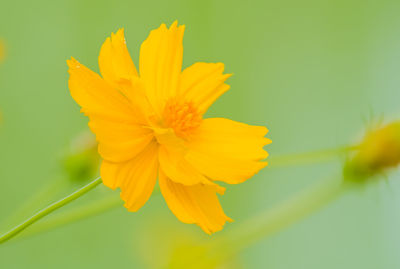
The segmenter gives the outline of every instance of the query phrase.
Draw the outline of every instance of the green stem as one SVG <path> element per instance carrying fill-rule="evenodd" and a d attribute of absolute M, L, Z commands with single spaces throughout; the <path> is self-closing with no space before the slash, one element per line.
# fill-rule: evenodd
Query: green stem
<path fill-rule="evenodd" d="M 106 197 L 105 199 L 98 202 L 82 206 L 78 206 L 63 214 L 40 224 L 33 230 L 29 232 L 26 236 L 29 236 L 40 232 L 59 227 L 77 220 L 79 220 L 99 214 L 118 206 L 122 203 L 119 199 Z M 282 167 L 286 166 L 312 163 L 329 160 L 338 156 L 339 155 L 358 148 L 353 146 L 346 146 L 337 148 L 310 152 L 295 154 L 291 154 L 274 157 L 269 158 L 270 168 Z M 44 209 L 7 233 L 0 238 L 0 244 L 9 239 L 33 223 L 60 207 L 84 194 L 86 192 L 101 182 L 100 177 L 94 181 L 76 192 L 54 204 Z M 64 200 L 72 196 L 75 197 L 65 202 Z M 97 184 L 91 188 L 91 184 Z"/>
<path fill-rule="evenodd" d="M 42 232 L 48 231 L 64 225 L 97 215 L 123 205 L 123 202 L 119 196 L 115 196 L 113 195 L 97 201 L 90 202 L 85 205 L 77 206 L 70 210 L 57 215 L 44 222 L 42 222 L 32 228 L 21 236 L 18 238 L 24 238 L 32 236 Z"/>
<path fill-rule="evenodd" d="M 193 252 L 193 255 L 183 255 L 175 265 L 176 268 L 187 268 L 199 261 L 206 260 L 216 265 L 223 265 L 244 249 L 259 241 L 280 231 L 295 223 L 300 221 L 330 202 L 340 194 L 345 189 L 342 178 L 337 177 L 326 180 L 319 181 L 310 188 L 277 205 L 246 221 L 236 228 L 232 229 L 217 237 L 213 241 L 206 243 L 202 246 L 203 251 Z"/>
<path fill-rule="evenodd" d="M 46 186 L 42 186 L 40 190 L 27 199 L 19 209 L 14 210 L 12 214 L 7 218 L 7 222 L 12 224 L 17 223 L 23 219 L 26 215 L 31 214 L 37 210 L 36 208 L 43 206 L 43 202 L 51 201 L 59 192 L 63 188 L 67 186 L 68 181 L 63 178 L 49 182 Z M 5 228 L 4 226 L 0 228 Z"/>
<path fill-rule="evenodd" d="M 270 169 L 271 168 L 284 167 L 294 165 L 301 165 L 326 161 L 335 158 L 341 154 L 347 153 L 358 148 L 358 146 L 344 146 L 342 147 L 334 148 L 302 153 L 277 156 L 273 156 L 268 159 Z"/>
<path fill-rule="evenodd" d="M 101 178 L 99 177 L 80 189 L 67 196 L 56 202 L 41 210 L 29 218 L 19 225 L 14 227 L 9 231 L 0 237 L 0 245 L 15 236 L 34 223 L 54 211 L 82 196 L 83 195 L 94 188 L 101 183 Z"/>
<path fill-rule="evenodd" d="M 224 249 L 222 257 L 225 259 L 231 257 L 239 252 L 243 249 L 264 238 L 280 231 L 312 214 L 336 198 L 346 189 L 343 183 L 342 177 L 336 177 L 317 183 L 307 190 L 303 191 L 284 202 L 245 222 L 239 227 L 227 233 L 213 243 L 210 253 L 214 252 L 218 249 Z"/>

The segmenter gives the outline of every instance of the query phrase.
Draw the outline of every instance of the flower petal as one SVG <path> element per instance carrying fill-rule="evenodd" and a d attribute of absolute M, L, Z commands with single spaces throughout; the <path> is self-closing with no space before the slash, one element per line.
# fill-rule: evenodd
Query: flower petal
<path fill-rule="evenodd" d="M 124 34 L 124 29 L 120 29 L 114 34 L 113 32 L 106 40 L 103 44 L 100 52 L 99 59 L 99 65 L 101 74 L 104 79 L 113 86 L 117 88 L 119 83 L 121 83 L 121 80 L 130 80 L 132 76 L 138 77 L 138 74 L 127 48 L 125 39 Z"/>
<path fill-rule="evenodd" d="M 184 158 L 199 171 L 212 180 L 223 181 L 230 184 L 235 184 L 240 183 L 250 178 L 261 169 L 267 165 L 267 162 L 260 161 L 269 155 L 262 147 L 271 142 L 270 140 L 264 137 L 268 131 L 267 128 L 259 126 L 253 126 L 221 118 L 212 118 L 203 120 L 202 124 L 187 144 L 189 150 Z"/>
<path fill-rule="evenodd" d="M 158 29 L 151 31 L 150 36 L 142 43 L 140 51 L 140 58 L 139 62 L 140 76 L 144 83 L 149 101 L 159 116 L 163 108 L 168 97 L 175 96 L 176 92 L 178 88 L 181 71 L 183 51 L 183 47 L 182 43 L 184 30 L 184 26 L 178 26 L 176 20 L 168 30 L 165 24 L 162 24 Z"/>
<path fill-rule="evenodd" d="M 156 182 L 158 171 L 158 165 L 157 152 L 158 148 L 157 144 L 154 142 L 149 144 L 146 148 L 133 159 L 124 163 L 112 163 L 107 161 L 103 161 L 101 169 L 101 176 L 105 185 L 113 189 L 119 187 L 121 190 L 121 197 L 125 202 L 125 207 L 130 211 L 137 211 L 145 204 L 151 195 Z"/>
<path fill-rule="evenodd" d="M 175 182 L 166 177 L 162 170 L 160 170 L 159 177 L 159 181 L 161 192 L 164 197 L 169 208 L 179 220 L 185 223 L 194 223 L 200 226 L 206 233 L 210 234 L 221 230 L 226 221 L 233 221 L 228 217 L 226 216 L 219 202 L 217 195 L 216 187 L 212 186 L 199 184 L 190 186 L 186 186 Z"/>
<path fill-rule="evenodd" d="M 169 178 L 175 182 L 185 185 L 192 185 L 201 183 L 206 184 L 214 184 L 211 182 L 201 174 L 190 164 L 184 159 L 184 154 L 181 150 L 170 148 L 163 145 L 160 146 L 159 155 L 160 167 Z"/>
<path fill-rule="evenodd" d="M 69 86 L 72 97 L 82 106 L 82 110 L 90 119 L 89 125 L 99 142 L 99 152 L 102 157 L 108 161 L 119 162 L 130 160 L 148 144 L 153 138 L 151 131 L 138 124 L 142 121 L 138 115 L 137 110 L 133 109 L 128 99 L 117 90 L 112 88 L 98 75 L 73 59 L 67 62 L 70 67 L 69 71 L 70 73 Z"/>
<path fill-rule="evenodd" d="M 97 114 L 106 116 L 117 120 L 134 121 L 134 111 L 131 106 L 128 99 L 117 90 L 109 86 L 100 76 L 83 65 L 73 58 L 67 61 L 69 68 L 70 77 L 69 80 L 69 86 L 70 92 L 73 98 L 82 108 L 82 112 L 89 114 Z"/>
<path fill-rule="evenodd" d="M 145 112 L 148 112 L 149 106 L 143 87 L 141 83 L 136 69 L 127 48 L 123 29 L 119 29 L 116 34 L 112 33 L 111 36 L 106 39 L 102 46 L 99 57 L 99 65 L 102 76 L 112 87 L 119 90 L 123 95 L 127 97 L 135 110 L 138 119 L 143 123 L 146 121 Z"/>
<path fill-rule="evenodd" d="M 181 83 L 179 91 L 179 95 L 183 97 L 186 100 L 193 101 L 196 105 L 201 113 L 205 113 L 210 105 L 215 102 L 216 99 L 228 90 L 231 87 L 223 82 L 232 75 L 228 74 L 223 74 L 224 68 L 224 63 L 204 63 L 200 62 L 194 64 L 183 71 L 181 75 Z"/>
<path fill-rule="evenodd" d="M 100 117 L 93 117 L 92 115 L 89 125 L 92 131 L 96 134 L 96 138 L 99 143 L 98 150 L 103 159 L 113 162 L 124 162 L 133 158 L 145 148 L 154 138 L 152 131 L 139 125 L 105 120 Z"/>

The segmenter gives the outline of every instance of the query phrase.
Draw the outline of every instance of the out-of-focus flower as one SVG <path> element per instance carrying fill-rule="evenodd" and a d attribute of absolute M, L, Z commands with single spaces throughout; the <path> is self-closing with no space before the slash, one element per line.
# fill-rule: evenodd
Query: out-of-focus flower
<path fill-rule="evenodd" d="M 146 224 L 142 227 L 140 235 L 135 234 L 135 246 L 140 246 L 138 250 L 138 254 L 147 268 L 155 268 L 184 269 L 188 268 L 195 269 L 229 269 L 240 269 L 244 268 L 238 255 L 232 256 L 226 256 L 224 248 L 216 250 L 212 248 L 211 242 L 213 242 L 213 238 L 205 238 L 194 232 L 190 229 L 178 228 L 170 224 L 169 220 L 161 216 L 162 220 L 158 223 Z M 168 233 L 164 232 L 168 229 Z"/>
<path fill-rule="evenodd" d="M 86 181 L 89 179 L 94 178 L 98 173 L 101 161 L 99 156 L 97 152 L 97 143 L 93 134 L 89 132 L 83 132 L 74 139 L 71 143 L 62 161 L 63 170 L 67 175 L 68 179 L 73 182 Z"/>
<path fill-rule="evenodd" d="M 163 24 L 157 29 L 152 31 L 141 47 L 139 61 L 139 74 L 134 65 L 127 49 L 123 29 L 107 38 L 100 51 L 99 64 L 102 77 L 93 72 L 74 59 L 68 61 L 70 77 L 69 86 L 71 94 L 90 120 L 89 125 L 99 141 L 99 153 L 104 160 L 101 169 L 101 176 L 105 185 L 113 189 L 119 187 L 126 207 L 129 211 L 136 211 L 146 203 L 150 196 L 158 178 L 161 191 L 169 207 L 179 220 L 185 223 L 196 223 L 208 234 L 221 230 L 226 221 L 232 221 L 224 213 L 217 196 L 226 190 L 214 181 L 221 181 L 231 184 L 242 183 L 268 164 L 263 160 L 269 154 L 262 148 L 271 141 L 264 137 L 268 131 L 266 127 L 248 125 L 222 118 L 203 119 L 204 114 L 212 103 L 230 87 L 223 82 L 231 75 L 223 74 L 224 67 L 223 63 L 196 63 L 182 71 L 183 39 L 184 27 L 174 22 L 169 29 Z"/>
<path fill-rule="evenodd" d="M 5 45 L 3 40 L 1 38 L 0 41 L 0 63 L 4 60 L 5 56 Z"/>
<path fill-rule="evenodd" d="M 0 37 L 0 63 L 2 63 L 4 59 L 5 55 L 5 47 L 4 42 Z M 0 126 L 2 125 L 3 121 L 3 115 L 1 111 L 0 112 Z"/>
<path fill-rule="evenodd" d="M 349 160 L 345 166 L 344 173 L 347 178 L 353 180 L 362 180 L 375 175 L 383 173 L 389 169 L 395 167 L 400 164 L 400 120 L 389 124 L 381 128 L 372 131 L 367 134 L 353 157 Z"/>
<path fill-rule="evenodd" d="M 176 246 L 173 250 L 172 255 L 168 263 L 167 268 L 172 269 L 184 269 L 188 268 L 195 269 L 240 269 L 244 268 L 237 256 L 233 257 L 226 258 L 224 255 L 224 250 L 221 250 L 220 253 L 216 252 L 211 252 L 209 245 L 205 244 L 199 245 L 194 242 L 196 241 L 188 241 Z"/>

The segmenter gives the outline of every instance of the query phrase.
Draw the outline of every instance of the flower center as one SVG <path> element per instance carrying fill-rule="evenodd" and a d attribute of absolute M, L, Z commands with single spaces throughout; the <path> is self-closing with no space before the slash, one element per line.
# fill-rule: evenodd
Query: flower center
<path fill-rule="evenodd" d="M 184 138 L 188 138 L 193 131 L 201 124 L 202 119 L 202 115 L 198 111 L 192 102 L 183 102 L 179 100 L 175 99 L 170 99 L 165 106 L 163 115 L 164 123 L 168 128 L 172 128 L 177 136 Z"/>

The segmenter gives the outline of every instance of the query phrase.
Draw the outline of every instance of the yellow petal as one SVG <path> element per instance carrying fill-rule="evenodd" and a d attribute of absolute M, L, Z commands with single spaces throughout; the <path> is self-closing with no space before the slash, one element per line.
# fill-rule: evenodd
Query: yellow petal
<path fill-rule="evenodd" d="M 175 182 L 185 185 L 192 185 L 201 183 L 204 184 L 214 184 L 201 174 L 190 164 L 184 159 L 185 152 L 179 149 L 175 149 L 161 144 L 159 151 L 159 158 L 160 166 L 166 175 L 168 177 Z"/>
<path fill-rule="evenodd" d="M 182 62 L 183 49 L 182 40 L 183 40 L 184 26 L 178 26 L 176 20 L 168 30 L 165 24 L 163 24 L 157 29 L 152 31 L 148 37 L 141 46 L 139 64 L 140 76 L 144 83 L 149 101 L 158 115 L 160 115 L 167 99 L 172 96 L 175 96 L 178 88 Z"/>
<path fill-rule="evenodd" d="M 166 177 L 162 170 L 160 170 L 159 177 L 159 181 L 161 192 L 164 197 L 169 208 L 179 220 L 185 223 L 194 223 L 201 227 L 206 233 L 210 234 L 221 230 L 226 221 L 233 221 L 225 215 L 216 194 L 216 187 L 212 186 L 199 184 L 190 186 L 186 186 L 175 182 Z"/>
<path fill-rule="evenodd" d="M 154 138 L 153 134 L 149 129 L 136 125 L 131 124 L 117 123 L 110 121 L 106 121 L 98 119 L 91 119 L 89 125 L 92 131 L 96 134 L 96 138 L 99 142 L 98 150 L 103 159 L 113 162 L 122 162 L 127 161 L 133 158 L 145 148 Z"/>
<path fill-rule="evenodd" d="M 82 107 L 82 111 L 88 115 L 93 113 L 117 120 L 131 121 L 135 123 L 134 111 L 130 104 L 128 99 L 115 89 L 111 88 L 100 76 L 81 64 L 73 58 L 67 61 L 69 68 L 70 77 L 69 80 L 69 86 L 70 92 L 74 100 Z"/>
<path fill-rule="evenodd" d="M 103 161 L 101 169 L 101 176 L 105 185 L 113 189 L 119 187 L 121 190 L 121 197 L 125 202 L 125 207 L 130 211 L 137 211 L 145 204 L 151 195 L 155 185 L 158 172 L 157 145 L 155 142 L 149 144 L 144 150 L 133 159 L 124 163 L 112 163 L 107 161 Z"/>
<path fill-rule="evenodd" d="M 113 86 L 117 88 L 119 83 L 123 80 L 130 80 L 132 76 L 138 76 L 137 71 L 133 63 L 130 55 L 127 48 L 123 29 L 119 29 L 116 34 L 112 33 L 111 36 L 106 39 L 102 46 L 99 57 L 99 65 L 101 74 L 104 79 Z"/>
<path fill-rule="evenodd" d="M 267 143 L 268 145 L 271 141 L 264 137 L 268 131 L 267 128 L 259 126 L 253 126 L 221 118 L 204 119 L 202 124 L 187 144 L 189 151 L 184 157 L 196 169 L 212 180 L 223 181 L 230 184 L 235 184 L 240 183 L 250 178 L 261 169 L 268 164 L 260 160 L 267 158 L 268 154 L 263 148 Z"/>
<path fill-rule="evenodd" d="M 73 59 L 67 62 L 70 67 L 69 71 L 70 73 L 69 86 L 71 94 L 78 104 L 82 105 L 82 110 L 90 119 L 89 125 L 99 141 L 99 152 L 103 158 L 109 161 L 118 162 L 126 161 L 131 159 L 147 145 L 153 138 L 151 131 L 142 127 L 136 110 L 131 105 L 128 99 L 115 89 L 111 88 L 106 82 L 95 73 Z"/>
<path fill-rule="evenodd" d="M 116 34 L 112 33 L 110 37 L 106 39 L 101 49 L 99 57 L 99 63 L 100 71 L 103 77 L 113 88 L 117 89 L 130 100 L 130 102 L 135 110 L 139 120 L 141 120 L 143 124 L 146 119 L 145 115 L 149 107 L 147 99 L 136 69 L 126 46 L 126 43 L 124 35 L 124 29 L 119 29 Z"/>
<path fill-rule="evenodd" d="M 179 91 L 179 95 L 186 100 L 194 102 L 201 113 L 205 113 L 210 105 L 220 96 L 231 87 L 223 82 L 232 75 L 228 74 L 223 74 L 224 68 L 224 64 L 220 63 L 201 63 L 196 63 L 184 70 L 181 75 L 181 85 Z"/>

